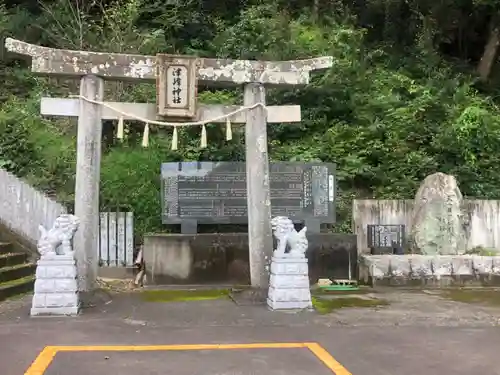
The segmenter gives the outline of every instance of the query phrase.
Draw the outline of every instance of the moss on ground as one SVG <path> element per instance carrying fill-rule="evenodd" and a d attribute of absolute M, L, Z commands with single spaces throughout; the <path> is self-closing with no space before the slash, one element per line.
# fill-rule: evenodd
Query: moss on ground
<path fill-rule="evenodd" d="M 15 265 L 2 267 L 0 268 L 0 272 L 4 272 L 29 266 L 32 266 L 32 264 L 26 263 L 20 263 L 22 264 L 17 264 Z"/>
<path fill-rule="evenodd" d="M 212 290 L 148 290 L 140 292 L 142 298 L 148 302 L 175 302 L 198 301 L 209 300 L 226 299 L 229 295 L 229 289 L 214 289 Z"/>
<path fill-rule="evenodd" d="M 459 302 L 476 304 L 475 303 L 488 305 L 493 306 L 500 306 L 500 290 L 496 289 L 451 289 L 443 291 L 441 295 L 446 298 Z"/>
<path fill-rule="evenodd" d="M 381 299 L 371 299 L 352 297 L 353 291 L 338 291 L 332 292 L 320 291 L 314 290 L 312 299 L 313 305 L 316 311 L 321 314 L 327 314 L 337 309 L 344 308 L 367 307 L 386 306 L 388 302 Z M 212 290 L 147 290 L 139 292 L 142 299 L 148 302 L 176 302 L 199 301 L 225 299 L 229 296 L 230 290 L 226 289 L 214 289 Z M 340 295 L 340 297 L 329 298 L 325 296 L 334 294 L 335 296 Z M 365 294 L 369 291 L 358 291 L 358 294 Z M 346 298 L 341 296 L 346 294 Z"/>
<path fill-rule="evenodd" d="M 481 246 L 478 246 L 465 252 L 465 254 L 474 255 L 489 256 L 493 256 L 498 255 L 498 251 L 495 249 L 493 249 L 485 248 Z"/>
<path fill-rule="evenodd" d="M 0 283 L 0 289 L 20 284 L 31 281 L 35 279 L 35 277 L 34 275 L 30 275 L 25 277 L 8 281 L 7 281 Z"/>
<path fill-rule="evenodd" d="M 323 298 L 317 296 L 313 296 L 312 299 L 313 305 L 316 311 L 321 314 L 327 314 L 337 309 L 344 308 L 355 308 L 359 307 L 364 308 L 370 307 L 385 306 L 389 304 L 388 301 L 381 299 L 368 299 L 352 297 L 342 297 L 329 299 Z"/>
<path fill-rule="evenodd" d="M 359 287 L 359 289 L 347 290 L 327 290 L 317 287 L 319 288 L 315 288 L 311 289 L 312 296 L 313 295 L 321 296 L 324 295 L 362 295 L 370 293 L 376 293 L 372 288 L 366 287 Z"/>

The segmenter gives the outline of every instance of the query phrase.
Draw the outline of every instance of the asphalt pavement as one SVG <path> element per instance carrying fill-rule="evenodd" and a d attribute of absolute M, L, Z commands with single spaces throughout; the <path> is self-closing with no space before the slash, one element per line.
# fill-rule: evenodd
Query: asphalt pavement
<path fill-rule="evenodd" d="M 60 318 L 29 318 L 29 297 L 15 308 L 0 314 L 0 375 L 7 375 L 144 375 L 163 374 L 182 375 L 213 374 L 323 375 L 425 375 L 440 374 L 469 375 L 473 373 L 493 375 L 500 374 L 497 357 L 500 344 L 500 328 L 489 325 L 434 326 L 430 324 L 380 325 L 372 318 L 381 312 L 376 309 L 364 309 L 364 314 L 370 314 L 370 324 L 351 324 L 339 320 L 335 313 L 321 316 L 314 312 L 286 313 L 268 311 L 264 306 L 237 306 L 229 301 L 208 301 L 172 303 L 144 302 L 134 294 L 116 296 L 98 306 L 84 310 L 80 316 Z"/>

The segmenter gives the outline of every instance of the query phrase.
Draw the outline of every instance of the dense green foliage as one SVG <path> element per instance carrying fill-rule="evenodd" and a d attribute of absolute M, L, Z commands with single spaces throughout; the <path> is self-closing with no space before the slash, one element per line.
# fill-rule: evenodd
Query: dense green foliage
<path fill-rule="evenodd" d="M 61 48 L 144 53 L 164 52 L 251 59 L 290 59 L 334 55 L 334 67 L 316 78 L 308 87 L 270 91 L 269 103 L 302 105 L 303 122 L 299 125 L 270 125 L 269 130 L 270 154 L 273 160 L 317 160 L 337 162 L 340 189 L 338 230 L 349 231 L 350 203 L 353 197 L 411 198 L 420 182 L 429 172 L 442 171 L 457 176 L 464 195 L 481 198 L 500 198 L 500 115 L 497 105 L 495 62 L 497 53 L 494 40 L 498 33 L 496 14 L 498 7 L 496 0 L 430 1 L 423 0 L 305 1 L 236 0 L 212 1 L 122 0 L 118 1 L 48 0 L 40 2 L 6 1 L 0 7 L 0 32 L 29 42 Z M 68 119 L 49 120 L 40 118 L 38 106 L 40 95 L 65 95 L 76 92 L 78 83 L 31 76 L 27 64 L 3 53 L 0 70 L 6 84 L 0 88 L 0 164 L 42 189 L 55 192 L 60 201 L 70 204 L 73 198 L 75 159 L 75 122 Z M 199 149 L 199 128 L 181 131 L 179 151 L 171 151 L 169 130 L 152 128 L 150 147 L 143 149 L 140 144 L 141 125 L 129 123 L 124 142 L 117 141 L 114 136 L 116 123 L 106 122 L 103 133 L 104 145 L 101 198 L 103 209 L 132 209 L 135 214 L 138 234 L 161 229 L 160 216 L 159 169 L 161 162 L 181 160 L 244 160 L 242 130 L 235 131 L 234 140 L 226 143 L 221 125 L 208 128 L 209 148 Z M 107 98 L 119 100 L 154 101 L 154 85 L 107 83 Z M 241 102 L 241 91 L 201 91 L 201 101 L 228 104 Z M 488 54 L 493 53 L 492 64 L 488 65 Z"/>

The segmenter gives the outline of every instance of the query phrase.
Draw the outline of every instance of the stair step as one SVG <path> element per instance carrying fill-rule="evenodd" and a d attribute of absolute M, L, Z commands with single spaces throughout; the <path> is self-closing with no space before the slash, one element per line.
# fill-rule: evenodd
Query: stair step
<path fill-rule="evenodd" d="M 4 254 L 0 254 L 0 268 L 7 267 L 9 267 L 26 263 L 28 256 L 27 254 L 21 253 L 6 253 Z"/>
<path fill-rule="evenodd" d="M 10 253 L 12 248 L 11 243 L 5 242 L 1 242 L 0 240 L 0 254 Z"/>
<path fill-rule="evenodd" d="M 35 264 L 26 263 L 24 264 L 20 264 L 13 266 L 0 268 L 0 283 L 18 279 L 23 278 L 28 276 L 32 276 L 35 274 L 36 266 Z"/>
<path fill-rule="evenodd" d="M 35 277 L 33 276 L 30 276 L 3 283 L 0 283 L 0 302 L 8 298 L 19 294 L 26 293 L 32 291 L 34 287 Z"/>

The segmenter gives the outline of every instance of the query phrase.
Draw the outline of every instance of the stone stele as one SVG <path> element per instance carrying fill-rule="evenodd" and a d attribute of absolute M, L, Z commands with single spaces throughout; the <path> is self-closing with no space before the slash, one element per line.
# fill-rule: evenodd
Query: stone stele
<path fill-rule="evenodd" d="M 271 222 L 274 236 L 277 240 L 277 248 L 274 250 L 271 262 L 271 270 L 267 303 L 272 310 L 284 310 L 312 308 L 312 304 L 309 281 L 308 270 L 308 261 L 305 256 L 308 246 L 308 241 L 306 235 L 307 228 L 305 226 L 299 233 L 295 229 L 293 223 L 288 217 L 277 216 Z"/>
<path fill-rule="evenodd" d="M 419 188 L 415 196 L 411 230 L 410 234 L 413 248 L 419 253 L 425 255 L 452 255 L 463 254 L 465 251 L 465 232 L 463 224 L 462 201 L 463 199 L 456 180 L 454 176 L 449 175 L 442 173 L 435 173 L 426 177 Z"/>
<path fill-rule="evenodd" d="M 46 315 L 78 315 L 79 307 L 77 281 L 77 274 L 76 263 L 71 245 L 72 238 L 78 227 L 79 221 L 76 216 L 64 214 L 57 218 L 53 226 L 50 230 L 46 230 L 43 226 L 40 226 L 41 237 L 38 242 L 38 250 L 41 256 L 37 263 L 36 276 L 31 312 L 31 316 Z"/>

